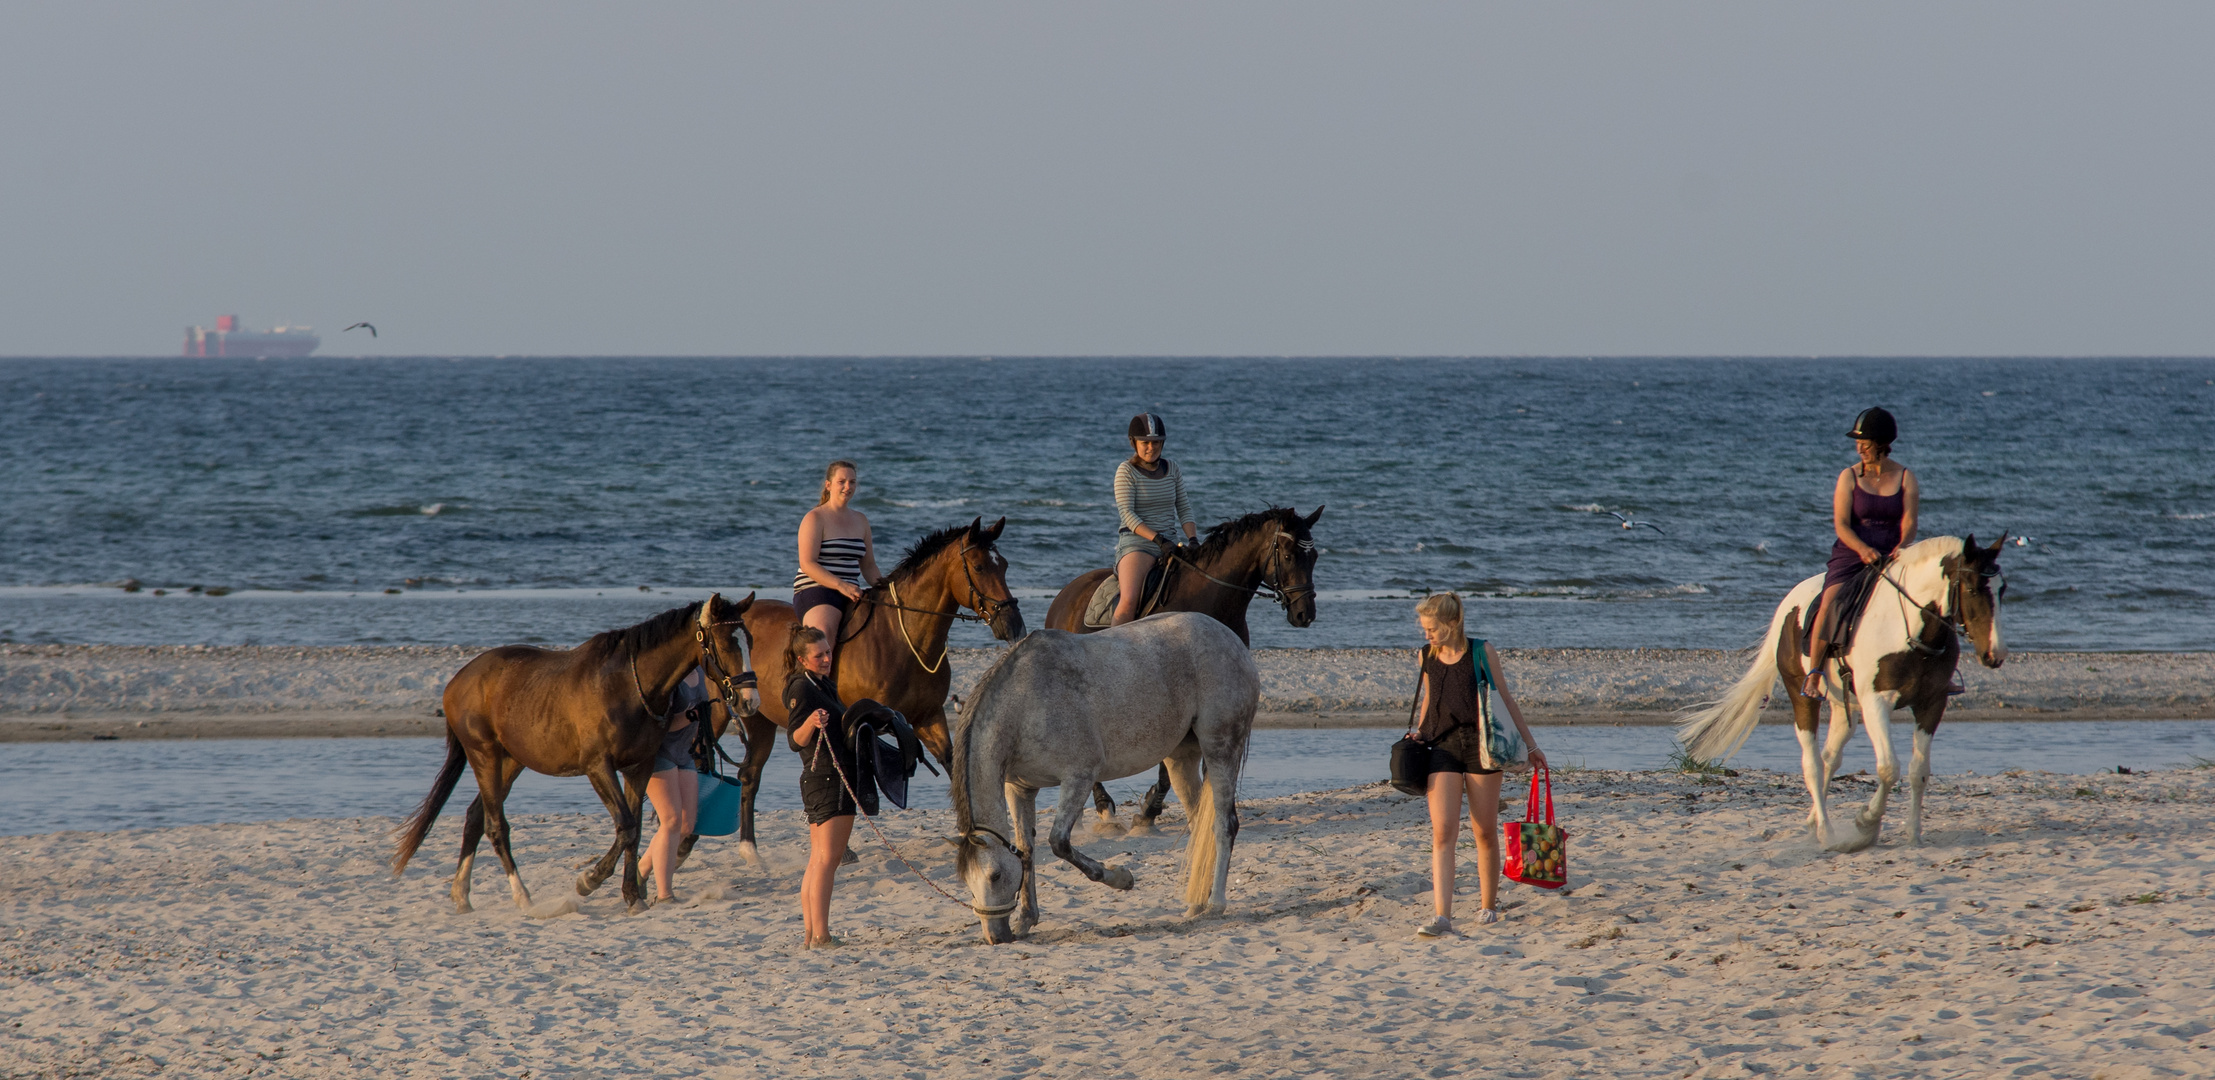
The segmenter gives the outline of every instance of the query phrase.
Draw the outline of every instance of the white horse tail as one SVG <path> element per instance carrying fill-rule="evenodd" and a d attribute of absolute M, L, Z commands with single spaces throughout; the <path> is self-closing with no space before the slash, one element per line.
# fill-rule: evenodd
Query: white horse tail
<path fill-rule="evenodd" d="M 1216 810 L 1211 780 L 1202 784 L 1196 800 L 1188 806 L 1188 877 L 1185 896 L 1189 908 L 1198 908 L 1209 904 L 1213 888 L 1218 849 L 1216 833 Z"/>
<path fill-rule="evenodd" d="M 1777 651 L 1781 640 L 1783 619 L 1793 606 L 1788 602 L 1779 606 L 1765 639 L 1754 647 L 1749 669 L 1720 700 L 1700 703 L 1678 722 L 1678 738 L 1688 756 L 1701 761 L 1724 759 L 1736 753 L 1755 729 L 1779 677 Z"/>

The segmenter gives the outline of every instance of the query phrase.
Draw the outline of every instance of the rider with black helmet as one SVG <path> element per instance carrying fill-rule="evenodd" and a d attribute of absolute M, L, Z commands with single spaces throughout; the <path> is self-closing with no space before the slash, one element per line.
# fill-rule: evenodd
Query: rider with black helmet
<path fill-rule="evenodd" d="M 1915 475 L 1888 455 L 1897 434 L 1897 423 L 1888 411 L 1873 406 L 1858 415 L 1848 436 L 1854 439 L 1860 461 L 1839 473 L 1833 493 L 1834 548 L 1827 566 L 1802 695 L 1821 697 L 1821 674 L 1829 649 L 1836 595 L 1867 566 L 1887 560 L 1913 541 L 1917 523 L 1919 488 Z"/>
<path fill-rule="evenodd" d="M 1167 431 L 1160 415 L 1145 412 L 1131 419 L 1127 431 L 1134 454 L 1117 465 L 1113 491 L 1120 521 L 1115 552 L 1115 565 L 1120 594 L 1113 622 L 1118 625 L 1135 619 L 1141 602 L 1144 584 L 1158 557 L 1181 550 L 1174 535 L 1181 529 L 1186 545 L 1197 540 L 1197 524 L 1176 463 L 1161 457 Z"/>

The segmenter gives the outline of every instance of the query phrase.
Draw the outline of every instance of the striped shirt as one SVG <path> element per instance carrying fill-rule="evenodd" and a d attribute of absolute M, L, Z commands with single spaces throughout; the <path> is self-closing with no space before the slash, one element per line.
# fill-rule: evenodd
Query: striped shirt
<path fill-rule="evenodd" d="M 860 537 L 823 538 L 819 546 L 817 562 L 835 577 L 861 588 L 867 587 L 862 575 L 861 562 L 866 550 L 866 540 Z M 820 584 L 828 587 L 828 583 L 817 582 L 803 569 L 796 571 L 792 589 L 796 591 Z"/>
<path fill-rule="evenodd" d="M 1114 493 L 1122 530 L 1136 533 L 1136 527 L 1142 524 L 1160 536 L 1175 537 L 1181 534 L 1181 524 L 1195 520 L 1178 468 L 1173 462 L 1163 460 L 1166 470 L 1159 478 L 1147 477 L 1127 459 L 1118 465 L 1114 480 Z"/>

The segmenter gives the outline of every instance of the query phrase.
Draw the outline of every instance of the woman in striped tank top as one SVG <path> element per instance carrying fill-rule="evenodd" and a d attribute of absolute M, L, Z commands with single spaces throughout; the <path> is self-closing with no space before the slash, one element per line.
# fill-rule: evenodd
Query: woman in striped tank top
<path fill-rule="evenodd" d="M 1137 617 L 1145 581 L 1160 556 L 1179 549 L 1175 535 L 1180 529 L 1187 545 L 1197 540 L 1197 524 L 1177 466 L 1162 456 L 1166 432 L 1162 417 L 1146 412 L 1131 419 L 1128 431 L 1134 454 L 1116 467 L 1114 493 L 1120 521 L 1115 564 L 1120 594 L 1113 622 L 1117 626 Z"/>
<path fill-rule="evenodd" d="M 875 561 L 870 523 L 864 514 L 848 506 L 857 488 L 857 468 L 851 461 L 837 460 L 827 466 L 818 504 L 804 516 L 797 533 L 798 567 L 794 580 L 793 608 L 804 624 L 822 631 L 828 641 L 836 643 L 841 619 L 866 588 L 882 579 Z"/>

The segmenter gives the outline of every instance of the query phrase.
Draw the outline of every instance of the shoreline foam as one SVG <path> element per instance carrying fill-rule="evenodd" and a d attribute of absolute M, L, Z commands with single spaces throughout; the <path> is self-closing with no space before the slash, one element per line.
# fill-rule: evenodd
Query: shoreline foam
<path fill-rule="evenodd" d="M 0 742 L 92 738 L 189 738 L 386 735 L 435 736 L 444 729 L 437 712 L 445 679 L 482 649 L 462 646 L 150 646 L 0 645 Z M 2017 653 L 1997 672 L 1969 662 L 1961 668 L 1970 691 L 1948 708 L 1948 721 L 2215 719 L 2215 653 Z M 1502 649 L 1509 684 L 1534 724 L 1657 724 L 1673 722 L 1677 710 L 1720 695 L 1742 673 L 1747 654 L 1722 650 Z M 1256 650 L 1263 683 L 1260 724 L 1267 727 L 1389 727 L 1404 723 L 1412 689 L 1413 650 L 1376 649 Z M 952 649 L 955 694 L 964 693 L 1003 649 Z M 1778 700 L 1765 713 L 1765 722 L 1788 723 L 1790 711 Z"/>

